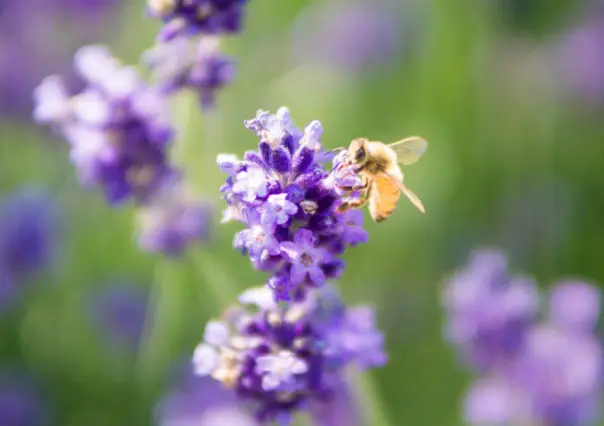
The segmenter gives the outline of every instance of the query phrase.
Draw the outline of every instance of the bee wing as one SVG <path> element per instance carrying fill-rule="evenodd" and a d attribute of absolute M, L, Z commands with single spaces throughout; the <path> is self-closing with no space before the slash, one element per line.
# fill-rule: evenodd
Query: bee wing
<path fill-rule="evenodd" d="M 420 212 L 425 213 L 425 209 L 422 202 L 414 192 L 410 189 L 402 182 L 395 177 L 388 173 L 383 173 L 387 176 L 394 182 L 395 182 L 399 189 L 409 200 Z"/>
<path fill-rule="evenodd" d="M 399 163 L 403 165 L 411 165 L 418 161 L 427 149 L 428 144 L 426 140 L 417 136 L 413 136 L 388 145 L 396 154 Z"/>

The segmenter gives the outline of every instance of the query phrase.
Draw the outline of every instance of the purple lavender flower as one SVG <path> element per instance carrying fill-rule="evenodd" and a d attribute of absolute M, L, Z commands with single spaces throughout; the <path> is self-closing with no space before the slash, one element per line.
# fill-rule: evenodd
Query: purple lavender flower
<path fill-rule="evenodd" d="M 181 35 L 212 34 L 216 35 L 238 33 L 241 29 L 245 6 L 248 0 L 148 0 L 147 4 L 150 15 L 163 20 L 166 24 L 158 36 L 159 41 L 166 41 Z"/>
<path fill-rule="evenodd" d="M 362 214 L 351 212 L 340 214 L 335 212 L 341 195 L 336 185 L 334 174 L 324 171 L 321 162 L 329 160 L 332 156 L 323 151 L 320 141 L 323 130 L 319 121 L 312 121 L 303 132 L 294 126 L 287 108 L 280 108 L 275 116 L 260 110 L 254 119 L 245 122 L 246 127 L 256 133 L 260 140 L 257 151 L 247 151 L 242 162 L 232 155 L 220 154 L 217 161 L 222 171 L 228 175 L 226 184 L 220 189 L 228 206 L 222 221 L 239 220 L 249 227 L 235 236 L 235 247 L 249 256 L 255 268 L 272 273 L 266 284 L 274 291 L 276 300 L 302 300 L 309 288 L 319 287 L 328 279 L 337 277 L 341 274 L 343 262 L 338 256 L 349 246 L 367 241 L 367 235 L 362 228 Z"/>
<path fill-rule="evenodd" d="M 234 393 L 222 388 L 219 383 L 207 377 L 187 376 L 173 387 L 171 391 L 162 399 L 156 413 L 157 422 L 158 426 L 198 425 L 211 426 L 224 426 L 228 425 L 239 426 L 259 426 L 252 413 L 248 412 L 238 401 Z"/>
<path fill-rule="evenodd" d="M 481 375 L 465 397 L 465 417 L 469 424 L 479 426 L 521 424 L 548 426 L 577 426 L 591 424 L 597 415 L 602 388 L 602 347 L 594 332 L 599 312 L 599 294 L 596 289 L 582 282 L 563 282 L 555 286 L 550 295 L 548 316 L 542 319 L 537 318 L 538 296 L 533 289 L 525 286 L 522 291 L 511 292 L 514 281 L 507 278 L 505 259 L 500 252 L 478 252 L 468 267 L 451 280 L 446 297 L 452 341 L 463 354 L 476 354 L 478 347 L 489 344 L 479 355 L 489 354 L 488 358 L 474 356 L 474 365 Z M 492 313 L 477 309 L 480 303 Z M 523 319 L 521 323 L 517 323 L 518 317 Z M 515 323 L 522 326 L 510 326 Z"/>
<path fill-rule="evenodd" d="M 595 419 L 600 401 L 602 386 L 602 347 L 594 335 L 559 328 L 546 323 L 533 327 L 527 335 L 526 342 L 515 366 L 518 383 L 529 397 L 532 417 L 535 424 L 550 425 L 583 425 L 592 423 Z"/>
<path fill-rule="evenodd" d="M 595 13 L 593 17 L 584 21 L 581 25 L 569 30 L 560 41 L 554 53 L 554 67 L 558 72 L 562 83 L 580 98 L 590 103 L 601 103 L 604 99 L 604 52 L 601 47 L 604 42 L 604 19 L 600 13 Z"/>
<path fill-rule="evenodd" d="M 195 241 L 203 241 L 209 238 L 210 227 L 213 210 L 209 203 L 201 201 L 190 195 L 185 193 L 179 182 L 166 182 L 157 192 L 149 202 L 138 211 L 139 238 L 139 245 L 146 251 L 163 253 L 169 255 L 180 255 L 188 245 Z"/>
<path fill-rule="evenodd" d="M 93 320 L 109 337 L 112 343 L 121 347 L 136 349 L 142 336 L 144 326 L 148 294 L 143 288 L 124 283 L 117 283 L 93 293 L 91 297 Z"/>
<path fill-rule="evenodd" d="M 600 293 L 596 288 L 586 283 L 578 281 L 566 281 L 557 284 L 552 291 L 549 300 L 549 317 L 552 322 L 561 327 L 567 327 L 580 331 L 582 330 L 587 332 L 591 331 L 596 327 L 600 313 Z"/>
<path fill-rule="evenodd" d="M 505 256 L 501 252 L 484 250 L 475 253 L 466 267 L 451 278 L 446 285 L 443 302 L 447 313 L 446 336 L 463 354 L 466 360 L 481 370 L 487 370 L 507 361 L 510 357 L 514 357 L 522 343 L 526 331 L 531 324 L 538 310 L 538 295 L 533 282 L 526 278 L 512 278 L 508 276 Z"/>
<path fill-rule="evenodd" d="M 213 106 L 215 102 L 215 94 L 224 86 L 230 83 L 234 78 L 236 72 L 234 61 L 220 51 L 219 39 L 215 37 L 190 38 L 178 37 L 168 42 L 157 45 L 145 55 L 146 61 L 154 71 L 154 76 L 161 91 L 170 94 L 185 88 L 191 89 L 198 94 L 203 108 L 207 109 Z"/>
<path fill-rule="evenodd" d="M 527 395 L 520 389 L 513 387 L 505 378 L 497 377 L 487 377 L 476 381 L 471 387 L 465 396 L 464 409 L 464 416 L 469 425 L 484 426 L 490 425 L 495 426 L 519 425 L 526 424 L 530 418 L 530 406 L 526 399 Z"/>
<path fill-rule="evenodd" d="M 166 161 L 166 151 L 171 141 L 173 130 L 168 121 L 163 97 L 153 89 L 148 87 L 142 82 L 133 68 L 122 67 L 106 48 L 99 46 L 88 46 L 79 50 L 75 57 L 75 66 L 82 78 L 88 83 L 88 87 L 76 96 L 70 97 L 58 77 L 50 77 L 44 80 L 35 93 L 36 105 L 34 116 L 39 122 L 52 124 L 65 136 L 71 146 L 71 159 L 78 171 L 81 180 L 86 186 L 101 187 L 109 203 L 117 203 L 132 197 L 138 201 L 145 201 L 163 181 L 175 175 L 175 171 Z"/>
<path fill-rule="evenodd" d="M 233 388 L 241 399 L 255 402 L 257 420 L 262 422 L 273 420 L 283 424 L 288 424 L 293 413 L 303 409 L 309 404 L 324 404 L 327 408 L 341 390 L 338 386 L 339 379 L 348 365 L 355 364 L 363 369 L 385 364 L 385 357 L 382 351 L 383 337 L 375 328 L 373 314 L 363 307 L 348 309 L 343 306 L 336 293 L 327 288 L 315 292 L 302 303 L 294 303 L 281 306 L 271 300 L 270 290 L 265 287 L 246 291 L 240 300 L 256 304 L 257 310 L 241 308 L 230 310 L 223 321 L 213 321 L 207 324 L 204 340 L 195 351 L 193 362 L 195 372 L 203 376 L 210 375 L 228 388 Z"/>
<path fill-rule="evenodd" d="M 401 41 L 401 29 L 406 27 L 401 10 L 395 2 L 356 0 L 352 2 L 330 2 L 309 8 L 298 18 L 294 28 L 293 36 L 294 56 L 301 61 L 312 60 L 321 65 L 332 66 L 340 70 L 357 71 L 394 59 L 397 53 L 402 50 Z"/>
<path fill-rule="evenodd" d="M 40 396 L 32 381 L 28 378 L 11 372 L 5 373 L 0 378 L 0 423 L 4 426 L 39 426 L 47 424 L 45 413 L 44 405 Z"/>
<path fill-rule="evenodd" d="M 33 188 L 25 188 L 11 194 L 3 200 L 0 206 L 0 308 L 11 304 L 17 298 L 24 286 L 24 282 L 49 266 L 56 254 L 59 222 L 59 212 L 57 206 L 48 194 Z"/>

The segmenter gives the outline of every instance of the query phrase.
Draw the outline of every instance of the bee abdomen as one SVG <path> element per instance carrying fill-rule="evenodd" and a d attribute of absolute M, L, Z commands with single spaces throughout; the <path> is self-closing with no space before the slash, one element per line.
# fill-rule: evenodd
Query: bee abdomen
<path fill-rule="evenodd" d="M 369 205 L 369 210 L 372 217 L 376 222 L 380 222 L 388 218 L 392 214 L 395 209 L 400 196 L 400 191 L 396 183 L 388 176 L 379 176 L 374 181 L 373 185 L 374 185 Z"/>

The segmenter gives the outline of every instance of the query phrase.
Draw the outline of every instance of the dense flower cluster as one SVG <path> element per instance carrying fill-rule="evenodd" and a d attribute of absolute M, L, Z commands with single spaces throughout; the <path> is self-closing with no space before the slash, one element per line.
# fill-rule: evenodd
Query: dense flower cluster
<path fill-rule="evenodd" d="M 548 426 L 552 425 L 571 426 L 590 424 L 596 416 L 602 388 L 602 347 L 594 331 L 599 315 L 599 293 L 593 286 L 580 282 L 562 282 L 555 286 L 549 297 L 549 308 L 545 318 L 539 319 L 539 295 L 532 281 L 525 278 L 510 278 L 507 272 L 506 260 L 502 253 L 494 251 L 483 251 L 475 254 L 468 266 L 449 281 L 445 292 L 445 306 L 448 312 L 447 337 L 481 375 L 467 394 L 465 410 L 467 421 L 473 425 L 528 424 Z"/>
<path fill-rule="evenodd" d="M 150 15 L 163 20 L 166 24 L 159 34 L 158 39 L 166 41 L 182 35 L 210 34 L 215 35 L 236 33 L 241 30 L 245 6 L 248 0 L 148 0 L 148 11 Z"/>
<path fill-rule="evenodd" d="M 323 151 L 320 140 L 324 129 L 318 121 L 313 121 L 302 131 L 294 125 L 287 109 L 281 107 L 274 116 L 263 110 L 244 124 L 259 137 L 258 151 L 246 151 L 241 161 L 235 155 L 221 154 L 217 160 L 219 167 L 229 176 L 221 191 L 228 206 L 224 213 L 223 222 L 237 220 L 248 226 L 234 237 L 234 247 L 249 257 L 254 267 L 272 274 L 264 287 L 245 291 L 238 299 L 241 305 L 227 310 L 221 319 L 207 323 L 203 342 L 196 348 L 193 358 L 193 372 L 200 376 L 210 376 L 235 392 L 238 398 L 252 403 L 256 421 L 289 424 L 296 411 L 307 410 L 321 425 L 356 424 L 359 418 L 351 417 L 351 397 L 344 379 L 346 367 L 353 365 L 361 369 L 383 365 L 387 361 L 383 349 L 383 336 L 376 328 L 373 309 L 366 307 L 345 308 L 335 289 L 324 282 L 341 275 L 344 265 L 340 257 L 346 247 L 367 241 L 368 236 L 362 225 L 362 214 L 359 210 L 336 214 L 336 208 L 343 200 L 345 185 L 358 186 L 358 177 L 325 171 L 322 164 L 332 159 L 335 168 L 343 158 Z"/>
<path fill-rule="evenodd" d="M 173 129 L 169 122 L 164 98 L 155 90 L 144 83 L 133 67 L 122 67 L 104 46 L 89 46 L 79 50 L 75 57 L 75 67 L 78 73 L 87 83 L 87 87 L 79 94 L 71 97 L 60 78 L 54 76 L 46 78 L 34 93 L 37 103 L 34 115 L 39 122 L 53 124 L 67 140 L 71 149 L 71 159 L 78 171 L 80 178 L 85 185 L 102 188 L 109 203 L 117 203 L 132 197 L 138 201 L 145 201 L 166 177 L 174 174 L 175 170 L 167 161 L 167 148 L 172 143 Z"/>
<path fill-rule="evenodd" d="M 75 56 L 75 69 L 87 85 L 81 92 L 74 95 L 69 94 L 62 79 L 56 76 L 47 77 L 35 92 L 36 108 L 33 115 L 38 122 L 50 124 L 65 137 L 71 149 L 71 159 L 84 186 L 102 189 L 109 204 L 119 204 L 129 200 L 135 201 L 141 208 L 140 244 L 144 250 L 178 255 L 191 241 L 205 238 L 211 211 L 204 202 L 182 199 L 180 185 L 181 173 L 169 160 L 169 149 L 173 142 L 174 130 L 169 119 L 166 97 L 159 88 L 147 85 L 133 67 L 123 67 L 104 46 L 88 46 L 80 49 Z"/>
<path fill-rule="evenodd" d="M 216 92 L 232 81 L 235 75 L 235 64 L 231 58 L 221 53 L 220 48 L 220 40 L 215 37 L 191 38 L 179 37 L 167 43 L 159 44 L 145 54 L 145 60 L 154 71 L 154 76 L 158 87 L 163 93 L 172 94 L 184 88 L 190 89 L 197 94 L 204 109 L 210 108 L 214 105 Z"/>
<path fill-rule="evenodd" d="M 354 211 L 338 214 L 334 211 L 340 201 L 333 174 L 324 170 L 321 163 L 329 159 L 331 154 L 323 151 L 320 141 L 323 129 L 318 121 L 311 122 L 303 132 L 295 127 L 286 108 L 281 108 L 274 116 L 260 110 L 255 118 L 245 122 L 246 127 L 255 132 L 260 140 L 257 151 L 247 151 L 241 161 L 235 155 L 218 155 L 218 165 L 229 177 L 221 190 L 228 205 L 223 221 L 238 220 L 246 224 L 247 228 L 237 234 L 234 240 L 234 247 L 249 256 L 255 268 L 272 273 L 267 283 L 274 292 L 275 300 L 303 300 L 308 289 L 322 286 L 327 279 L 339 277 L 345 265 L 339 256 L 346 247 L 367 241 L 367 233 L 362 227 L 362 212 Z"/>
<path fill-rule="evenodd" d="M 375 327 L 373 311 L 367 307 L 345 308 L 333 289 L 328 287 L 314 292 L 304 302 L 279 305 L 273 301 L 269 289 L 265 287 L 246 291 L 240 297 L 240 303 L 255 305 L 256 309 L 240 307 L 228 310 L 222 320 L 212 321 L 207 324 L 204 339 L 194 352 L 193 364 L 197 375 L 210 375 L 227 387 L 235 389 L 239 397 L 256 402 L 256 418 L 260 421 L 276 420 L 286 425 L 294 412 L 305 407 L 311 402 L 324 401 L 327 405 L 337 387 L 338 378 L 346 367 L 353 364 L 360 368 L 367 368 L 385 364 L 386 358 L 382 350 L 383 336 Z"/>

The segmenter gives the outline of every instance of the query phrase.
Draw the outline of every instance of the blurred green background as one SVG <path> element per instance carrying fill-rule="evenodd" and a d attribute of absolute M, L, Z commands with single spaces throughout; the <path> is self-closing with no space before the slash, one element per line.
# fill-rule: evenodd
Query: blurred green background
<path fill-rule="evenodd" d="M 468 378 L 443 338 L 440 299 L 442 278 L 463 263 L 473 248 L 490 244 L 508 250 L 513 267 L 530 272 L 544 288 L 560 277 L 577 276 L 604 283 L 601 244 L 604 239 L 604 178 L 601 174 L 604 157 L 603 104 L 582 102 L 558 81 L 551 53 L 561 34 L 577 23 L 584 5 L 577 1 L 398 0 L 400 47 L 385 61 L 355 70 L 295 56 L 293 45 L 317 30 L 311 23 L 292 33 L 301 13 L 327 2 L 250 0 L 244 34 L 225 40 L 224 48 L 239 61 L 236 81 L 219 94 L 217 110 L 203 115 L 191 98 L 178 98 L 172 110 L 182 132 L 172 156 L 185 167 L 191 185 L 222 210 L 218 189 L 225 178 L 214 164 L 217 153 L 241 153 L 255 147 L 256 137 L 242 125 L 260 108 L 272 111 L 288 105 L 299 128 L 316 118 L 325 126 L 324 144 L 328 149 L 346 145 L 358 135 L 387 142 L 418 133 L 431 143 L 424 158 L 406 171 L 406 182 L 422 198 L 427 210 L 425 217 L 404 201 L 389 220 L 377 225 L 366 216 L 370 242 L 346 252 L 347 268 L 339 284 L 347 302 L 374 304 L 387 339 L 388 365 L 369 374 L 391 425 L 460 425 L 460 403 Z M 217 214 L 212 240 L 202 247 L 194 247 L 181 259 L 171 261 L 141 252 L 136 246 L 132 208 L 108 208 L 99 192 L 87 192 L 79 186 L 64 143 L 24 118 L 0 117 L 0 196 L 28 183 L 54 192 L 65 214 L 58 262 L 29 293 L 19 308 L 0 319 L 0 361 L 25 366 L 45 383 L 52 406 L 52 424 L 98 426 L 150 424 L 152 409 L 176 363 L 185 360 L 201 337 L 205 321 L 223 308 L 216 298 L 263 282 L 264 274 L 252 271 L 248 260 L 230 247 L 239 224 L 220 225 Z M 114 280 L 127 280 L 150 289 L 153 312 L 147 338 L 135 352 L 115 350 L 87 318 L 89 292 Z M 101 43 L 108 44 L 125 63 L 139 63 L 139 54 L 150 47 L 160 24 L 143 16 L 143 0 L 124 2 L 122 10 L 105 20 Z"/>

